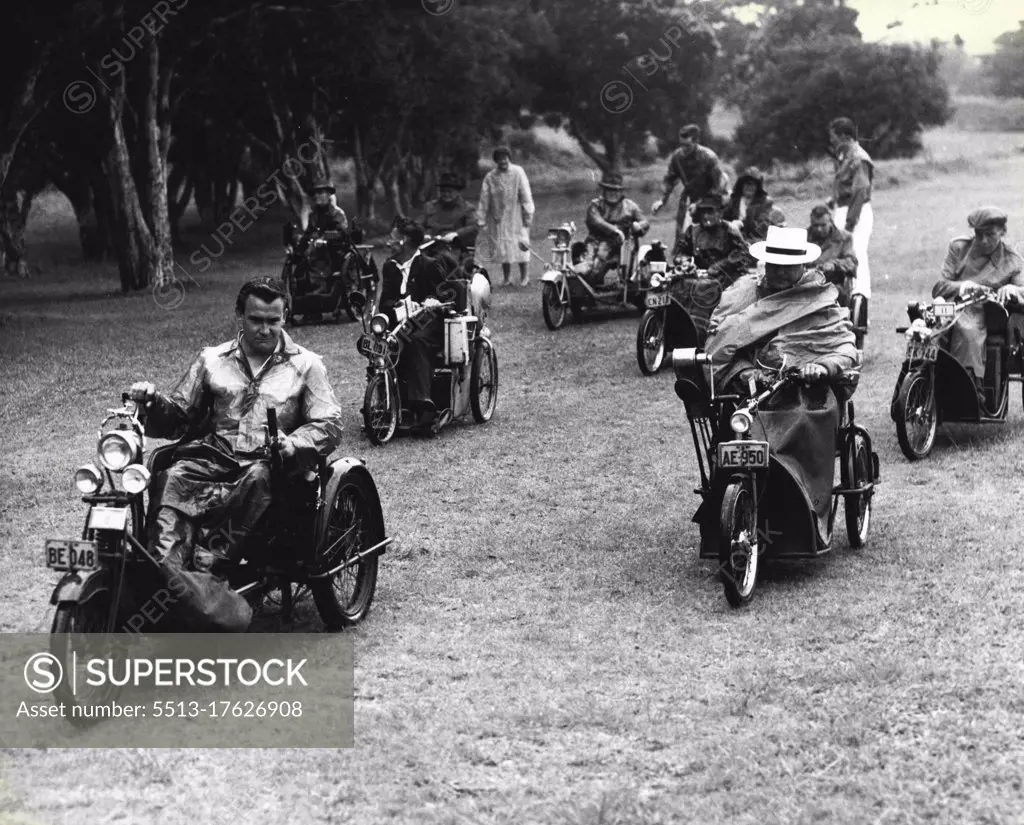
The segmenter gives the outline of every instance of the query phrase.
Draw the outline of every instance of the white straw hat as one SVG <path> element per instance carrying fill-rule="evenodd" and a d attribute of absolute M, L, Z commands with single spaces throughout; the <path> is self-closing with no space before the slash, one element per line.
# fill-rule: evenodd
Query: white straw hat
<path fill-rule="evenodd" d="M 787 228 L 772 225 L 768 227 L 766 240 L 754 243 L 749 248 L 749 252 L 755 259 L 768 263 L 787 265 L 805 264 L 816 260 L 821 254 L 820 246 L 807 242 L 807 230 L 803 228 Z"/>

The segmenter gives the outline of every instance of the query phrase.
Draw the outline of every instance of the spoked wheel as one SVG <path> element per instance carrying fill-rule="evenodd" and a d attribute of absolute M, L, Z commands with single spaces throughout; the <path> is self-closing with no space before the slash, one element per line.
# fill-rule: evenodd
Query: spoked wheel
<path fill-rule="evenodd" d="M 848 489 L 857 488 L 873 481 L 873 463 L 869 444 L 863 434 L 855 431 L 845 451 L 841 469 L 842 485 Z M 861 547 L 866 543 L 870 525 L 873 493 L 872 489 L 861 493 L 846 494 L 844 500 L 844 510 L 846 525 L 850 547 L 856 549 Z"/>
<path fill-rule="evenodd" d="M 930 371 L 913 371 L 906 375 L 901 384 L 894 411 L 899 444 L 906 457 L 911 461 L 923 459 L 929 454 L 934 445 L 937 427 L 937 413 L 933 377 Z"/>
<path fill-rule="evenodd" d="M 376 373 L 369 379 L 364 397 L 363 415 L 365 431 L 371 442 L 376 445 L 382 445 L 391 440 L 397 431 L 401 409 L 397 386 L 391 381 L 386 373 Z"/>
<path fill-rule="evenodd" d="M 327 577 L 311 581 L 310 588 L 318 611 L 327 628 L 333 631 L 359 622 L 367 615 L 374 595 L 378 569 L 378 555 L 361 556 L 362 552 L 384 540 L 383 517 L 371 484 L 362 473 L 348 471 L 339 479 L 333 499 L 325 503 L 319 519 L 326 519 L 326 523 L 318 523 L 317 535 L 322 543 L 320 566 L 332 573 Z"/>
<path fill-rule="evenodd" d="M 657 310 L 647 310 L 641 320 L 638 329 L 636 346 L 638 366 L 644 375 L 655 375 L 663 364 L 665 353 L 665 320 L 664 313 Z"/>
<path fill-rule="evenodd" d="M 50 653 L 58 659 L 63 670 L 63 677 L 53 691 L 54 702 L 67 706 L 66 718 L 75 726 L 88 727 L 98 721 L 101 717 L 74 711 L 74 707 L 89 708 L 110 703 L 119 694 L 119 687 L 106 682 L 100 686 L 89 686 L 86 681 L 85 660 L 103 653 L 97 646 L 95 639 L 104 633 L 112 642 L 114 637 L 106 632 L 110 608 L 109 592 L 102 592 L 83 603 L 62 601 L 57 607 L 51 629 Z M 77 658 L 77 674 L 73 675 L 73 661 Z"/>
<path fill-rule="evenodd" d="M 736 481 L 728 486 L 723 497 L 720 526 L 721 534 L 719 546 L 719 575 L 724 587 L 725 596 L 730 605 L 735 608 L 749 603 L 753 595 L 758 571 L 760 550 L 758 542 L 756 505 L 749 487 Z"/>
<path fill-rule="evenodd" d="M 564 324 L 567 314 L 567 306 L 560 301 L 558 291 L 554 284 L 545 282 L 543 286 L 542 295 L 542 309 L 545 322 L 550 330 L 557 330 Z"/>
<path fill-rule="evenodd" d="M 473 358 L 471 372 L 470 404 L 474 420 L 478 423 L 485 423 L 490 420 L 496 407 L 498 384 L 498 365 L 496 353 L 490 341 L 481 337 Z"/>

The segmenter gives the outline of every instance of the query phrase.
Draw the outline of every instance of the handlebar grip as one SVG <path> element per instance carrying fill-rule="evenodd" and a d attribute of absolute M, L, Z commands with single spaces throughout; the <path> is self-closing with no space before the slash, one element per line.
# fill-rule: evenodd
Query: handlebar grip
<path fill-rule="evenodd" d="M 131 399 L 131 398 L 130 394 L 126 392 L 122 392 L 121 397 L 122 404 L 123 403 L 125 403 Z"/>
<path fill-rule="evenodd" d="M 896 332 L 902 334 L 907 332 L 909 328 L 910 327 L 904 326 L 897 326 L 896 328 Z"/>
<path fill-rule="evenodd" d="M 268 432 L 272 440 L 278 438 L 278 430 L 276 409 L 272 407 L 267 409 L 268 427 Z"/>

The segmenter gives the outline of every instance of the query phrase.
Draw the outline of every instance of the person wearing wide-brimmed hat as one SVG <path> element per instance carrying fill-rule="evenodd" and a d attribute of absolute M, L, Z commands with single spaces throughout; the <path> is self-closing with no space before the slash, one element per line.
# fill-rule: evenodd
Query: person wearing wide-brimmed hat
<path fill-rule="evenodd" d="M 980 287 L 996 290 L 1000 302 L 1024 303 L 1024 259 L 1004 241 L 1007 228 L 1008 214 L 1000 208 L 991 206 L 975 209 L 969 215 L 967 221 L 974 234 L 956 237 L 950 242 L 942 270 L 942 277 L 933 287 L 932 296 L 951 300 L 968 295 Z M 984 351 L 987 334 L 983 307 L 977 306 L 964 311 L 951 333 L 950 342 L 951 356 L 972 372 L 979 390 L 983 387 L 984 371 Z"/>
<path fill-rule="evenodd" d="M 422 224 L 424 230 L 427 234 L 443 237 L 456 248 L 462 249 L 475 245 L 478 229 L 476 222 L 475 206 L 470 205 L 459 192 L 465 188 L 465 183 L 461 176 L 445 171 L 440 177 L 438 183 L 439 196 L 426 204 Z"/>
<path fill-rule="evenodd" d="M 588 243 L 592 244 L 604 240 L 610 243 L 615 257 L 618 258 L 622 246 L 631 234 L 643 234 L 649 227 L 649 222 L 645 219 L 639 206 L 632 200 L 624 196 L 625 188 L 622 175 L 615 171 L 609 171 L 604 173 L 599 183 L 601 194 L 588 203 L 585 221 L 589 234 Z"/>
<path fill-rule="evenodd" d="M 774 204 L 764 188 L 764 173 L 756 167 L 750 166 L 738 178 L 724 209 L 722 218 L 740 231 L 747 243 L 764 239 L 771 221 L 771 214 Z"/>
<path fill-rule="evenodd" d="M 335 185 L 325 178 L 320 178 L 313 184 L 313 206 L 306 229 L 307 233 L 318 231 L 335 231 L 344 232 L 348 230 L 349 224 L 346 214 L 337 204 Z"/>
<path fill-rule="evenodd" d="M 710 276 L 717 279 L 724 287 L 728 287 L 753 264 L 741 233 L 735 226 L 722 220 L 722 200 L 715 195 L 707 195 L 694 206 L 694 223 L 687 227 L 674 254 L 692 259 L 698 268 L 707 270 Z"/>
<path fill-rule="evenodd" d="M 477 244 L 477 259 L 501 263 L 504 285 L 510 284 L 511 264 L 517 262 L 520 272 L 520 286 L 529 284 L 528 264 L 530 259 L 529 232 L 535 209 L 529 182 L 524 169 L 511 162 L 511 150 L 506 146 L 498 146 L 492 156 L 497 166 L 484 177 L 476 213 L 477 226 L 482 230 L 482 241 Z"/>
<path fill-rule="evenodd" d="M 824 381 L 859 365 L 853 326 L 847 310 L 839 306 L 837 289 L 815 269 L 804 269 L 821 255 L 818 246 L 808 242 L 806 229 L 771 226 L 764 241 L 754 243 L 749 250 L 752 257 L 765 264 L 764 276 L 746 275 L 725 291 L 711 319 L 705 350 L 712 364 L 715 390 L 747 393 L 750 381 L 763 385 L 772 377 L 763 373 L 797 366 L 803 381 L 779 393 L 758 415 L 759 437 L 769 442 L 773 461 L 767 481 L 768 489 L 802 496 L 816 514 L 819 547 L 827 546 L 835 457 L 835 436 L 840 419 L 839 400 Z M 718 510 L 702 507 L 695 518 L 706 528 L 717 526 Z M 786 472 L 778 475 L 773 468 L 779 464 Z M 788 540 L 782 535 L 780 546 Z"/>

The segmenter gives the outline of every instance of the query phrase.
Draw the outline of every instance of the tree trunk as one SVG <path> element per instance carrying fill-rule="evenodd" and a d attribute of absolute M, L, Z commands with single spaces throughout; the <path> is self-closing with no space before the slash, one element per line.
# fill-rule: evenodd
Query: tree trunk
<path fill-rule="evenodd" d="M 584 135 L 573 117 L 568 119 L 568 129 L 572 137 L 576 140 L 584 154 L 597 165 L 603 173 L 617 169 L 618 158 L 603 154 L 596 150 L 591 140 Z M 608 149 L 607 141 L 604 148 Z"/>
<path fill-rule="evenodd" d="M 51 45 L 48 41 L 41 49 L 26 71 L 20 82 L 20 92 L 17 96 L 3 126 L 0 148 L 0 191 L 3 188 L 20 141 L 28 126 L 45 105 L 46 100 L 37 100 L 36 96 L 38 79 L 49 61 Z"/>
<path fill-rule="evenodd" d="M 25 241 L 24 236 L 28 215 L 31 209 L 33 194 L 23 190 L 12 193 L 4 193 L 0 207 L 0 261 L 4 270 L 9 274 L 25 278 L 29 277 L 29 268 L 25 256 Z"/>
<path fill-rule="evenodd" d="M 187 174 L 185 163 L 179 162 L 174 165 L 168 176 L 169 215 L 169 219 L 172 242 L 176 244 L 181 242 L 179 223 L 191 199 L 193 190 L 193 183 L 191 177 Z"/>

